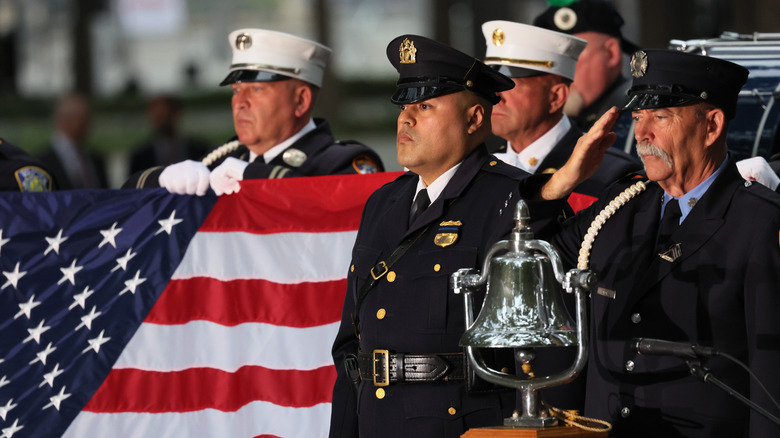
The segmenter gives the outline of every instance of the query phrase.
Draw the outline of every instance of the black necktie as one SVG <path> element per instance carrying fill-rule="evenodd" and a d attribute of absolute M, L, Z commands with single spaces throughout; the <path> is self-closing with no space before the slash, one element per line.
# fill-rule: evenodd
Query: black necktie
<path fill-rule="evenodd" d="M 427 189 L 423 189 L 418 192 L 414 201 L 411 208 L 409 219 L 409 225 L 411 225 L 416 218 L 430 205 L 430 201 L 429 197 L 427 193 Z"/>
<path fill-rule="evenodd" d="M 676 199 L 672 199 L 667 204 L 659 227 L 659 231 L 657 243 L 657 248 L 658 252 L 664 252 L 668 250 L 671 245 L 670 238 L 673 233 L 679 225 L 681 213 L 678 201 Z"/>

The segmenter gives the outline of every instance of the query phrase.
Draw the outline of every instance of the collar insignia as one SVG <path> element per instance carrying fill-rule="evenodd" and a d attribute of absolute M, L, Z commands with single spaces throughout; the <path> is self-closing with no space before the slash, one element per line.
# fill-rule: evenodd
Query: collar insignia
<path fill-rule="evenodd" d="M 295 167 L 299 167 L 307 160 L 307 155 L 302 151 L 298 149 L 294 148 L 289 148 L 283 152 L 282 159 L 283 161 L 290 166 Z"/>
<path fill-rule="evenodd" d="M 670 248 L 670 249 L 665 252 L 657 254 L 663 259 L 668 262 L 672 263 L 682 255 L 681 247 L 681 243 L 677 243 Z"/>

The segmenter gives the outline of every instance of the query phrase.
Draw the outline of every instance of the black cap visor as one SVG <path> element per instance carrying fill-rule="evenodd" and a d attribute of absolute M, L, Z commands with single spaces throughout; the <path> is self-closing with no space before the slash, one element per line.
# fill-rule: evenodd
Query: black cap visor
<path fill-rule="evenodd" d="M 259 70 L 251 70 L 243 69 L 241 70 L 237 70 L 231 71 L 223 81 L 218 85 L 223 86 L 235 83 L 250 82 L 271 82 L 291 79 L 291 77 L 276 73 Z"/>
<path fill-rule="evenodd" d="M 393 104 L 408 104 L 432 98 L 465 90 L 465 87 L 461 86 L 447 85 L 432 86 L 428 86 L 406 87 L 397 89 L 390 99 Z"/>
<path fill-rule="evenodd" d="M 681 87 L 676 85 L 659 85 L 653 86 L 632 87 L 628 93 L 629 99 L 621 110 L 624 111 L 634 111 L 644 109 L 654 109 L 683 106 L 704 101 L 699 94 L 688 92 Z"/>

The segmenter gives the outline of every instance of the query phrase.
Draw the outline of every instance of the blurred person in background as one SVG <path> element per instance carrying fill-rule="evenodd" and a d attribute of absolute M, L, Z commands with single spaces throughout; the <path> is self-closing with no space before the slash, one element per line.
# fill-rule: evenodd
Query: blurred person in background
<path fill-rule="evenodd" d="M 182 136 L 179 130 L 179 124 L 182 107 L 182 101 L 173 95 L 162 94 L 154 97 L 147 102 L 146 113 L 151 130 L 149 138 L 136 148 L 131 158 L 130 169 L 130 175 L 151 167 L 161 165 L 165 166 L 189 159 L 194 160 L 199 159 L 207 153 L 209 148 L 205 142 Z"/>
<path fill-rule="evenodd" d="M 284 33 L 260 29 L 238 29 L 228 36 L 233 52 L 233 61 L 227 76 L 220 85 L 229 85 L 233 91 L 232 104 L 234 126 L 237 137 L 212 151 L 201 161 L 188 160 L 164 167 L 160 166 L 134 174 L 123 187 L 164 187 L 173 193 L 205 195 L 210 187 L 217 195 L 237 193 L 242 179 L 280 178 L 337 174 L 355 174 L 372 173 L 384 170 L 380 158 L 373 150 L 364 145 L 353 141 L 341 142 L 334 139 L 327 120 L 311 117 L 331 50 L 318 43 Z"/>
<path fill-rule="evenodd" d="M 624 38 L 621 32 L 624 20 L 611 2 L 604 0 L 573 0 L 566 6 L 551 6 L 533 20 L 533 24 L 539 27 L 569 34 L 587 41 L 587 45 L 579 56 L 569 98 L 563 111 L 571 117 L 577 127 L 584 132 L 588 131 L 598 118 L 613 106 L 621 107 L 626 101 L 627 92 L 631 85 L 631 80 L 622 75 L 624 63 L 623 54 L 631 55 L 640 48 Z M 622 147 L 620 139 L 615 145 Z"/>
<path fill-rule="evenodd" d="M 103 188 L 107 186 L 106 170 L 103 158 L 88 151 L 86 141 L 89 135 L 90 121 L 90 105 L 88 99 L 80 93 L 73 92 L 64 96 L 57 102 L 54 117 L 55 129 L 51 136 L 51 141 L 39 158 L 57 182 L 59 189 L 80 189 Z"/>
<path fill-rule="evenodd" d="M 50 191 L 56 187 L 50 173 L 44 167 L 43 163 L 36 159 L 20 148 L 15 146 L 0 138 L 0 191 L 43 192 Z"/>

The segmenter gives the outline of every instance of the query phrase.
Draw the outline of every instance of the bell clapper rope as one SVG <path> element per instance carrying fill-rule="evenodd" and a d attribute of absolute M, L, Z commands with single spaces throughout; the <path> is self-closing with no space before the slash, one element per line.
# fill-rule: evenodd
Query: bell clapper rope
<path fill-rule="evenodd" d="M 229 153 L 234 151 L 239 147 L 240 143 L 237 139 L 229 142 L 222 145 L 216 149 L 210 152 L 207 156 L 202 159 L 202 164 L 208 167 L 216 161 Z"/>
<path fill-rule="evenodd" d="M 581 270 L 587 270 L 589 262 L 590 252 L 596 237 L 604 224 L 611 216 L 631 199 L 646 189 L 647 185 L 647 181 L 639 181 L 626 189 L 611 201 L 596 217 L 591 224 L 583 240 L 579 253 L 577 268 Z"/>

